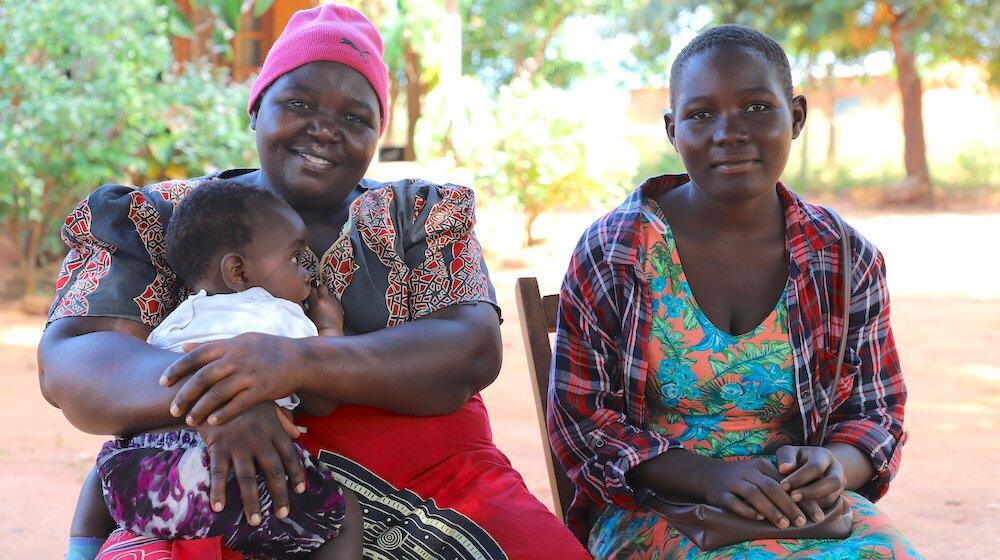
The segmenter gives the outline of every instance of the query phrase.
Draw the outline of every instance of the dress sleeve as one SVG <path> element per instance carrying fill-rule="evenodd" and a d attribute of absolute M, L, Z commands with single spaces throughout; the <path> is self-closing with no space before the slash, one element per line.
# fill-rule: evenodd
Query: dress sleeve
<path fill-rule="evenodd" d="M 907 396 L 890 324 L 889 294 L 886 283 L 883 257 L 874 246 L 856 234 L 854 246 L 859 248 L 856 255 L 855 288 L 852 295 L 848 347 L 856 352 L 857 373 L 846 399 L 831 414 L 826 442 L 840 442 L 855 446 L 869 457 L 876 471 L 874 478 L 858 491 L 874 501 L 884 495 L 900 464 L 901 449 L 907 438 L 903 426 L 904 408 Z M 839 390 L 846 389 L 844 381 Z"/>
<path fill-rule="evenodd" d="M 408 303 L 411 319 L 417 319 L 451 305 L 472 302 L 485 302 L 490 304 L 500 313 L 481 248 L 473 230 L 476 221 L 474 192 L 469 188 L 450 184 L 438 185 L 417 181 L 408 191 L 399 221 L 406 225 L 401 234 L 404 260 L 409 268 L 408 281 Z"/>
<path fill-rule="evenodd" d="M 682 448 L 681 443 L 637 425 L 626 413 L 629 399 L 634 398 L 626 384 L 634 386 L 638 356 L 622 356 L 621 352 L 635 353 L 619 347 L 623 325 L 622 310 L 639 302 L 628 295 L 641 287 L 627 281 L 628 274 L 605 261 L 595 235 L 587 235 L 578 247 L 572 259 L 560 293 L 555 349 L 549 389 L 548 433 L 553 449 L 572 481 L 596 503 L 627 506 L 643 500 L 645 491 L 637 492 L 627 484 L 626 473 L 637 465 L 672 448 Z"/>
<path fill-rule="evenodd" d="M 167 265 L 163 254 L 165 225 L 175 202 L 172 198 L 180 191 L 188 189 L 185 182 L 173 182 L 169 185 L 160 184 L 140 189 L 118 185 L 106 185 L 99 188 L 79 203 L 66 219 L 61 229 L 61 238 L 69 249 L 56 280 L 56 294 L 48 315 L 48 322 L 67 317 L 115 317 L 128 319 L 155 327 L 179 301 L 180 283 Z"/>

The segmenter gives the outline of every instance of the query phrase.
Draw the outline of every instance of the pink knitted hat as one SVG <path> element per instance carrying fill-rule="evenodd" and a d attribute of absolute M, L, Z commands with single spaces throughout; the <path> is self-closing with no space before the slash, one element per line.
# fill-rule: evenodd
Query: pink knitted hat
<path fill-rule="evenodd" d="M 310 62 L 322 60 L 340 63 L 352 68 L 366 78 L 378 96 L 381 112 L 380 135 L 384 132 L 387 121 L 387 68 L 383 60 L 383 42 L 375 26 L 361 13 L 349 7 L 338 5 L 326 4 L 318 7 L 296 12 L 269 51 L 259 74 L 251 88 L 247 110 L 251 113 L 263 91 L 282 75 Z"/>

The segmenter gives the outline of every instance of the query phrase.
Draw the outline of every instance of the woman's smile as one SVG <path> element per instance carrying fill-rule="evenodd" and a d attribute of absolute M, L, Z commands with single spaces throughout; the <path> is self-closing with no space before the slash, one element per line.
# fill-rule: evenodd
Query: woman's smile
<path fill-rule="evenodd" d="M 762 163 L 759 158 L 744 156 L 726 156 L 715 161 L 710 165 L 715 171 L 724 174 L 736 174 L 746 172 L 760 168 Z"/>
<path fill-rule="evenodd" d="M 320 156 L 320 155 L 307 152 L 292 150 L 304 163 L 302 164 L 308 169 L 314 168 L 321 171 L 327 171 L 335 166 L 339 165 L 331 156 Z"/>

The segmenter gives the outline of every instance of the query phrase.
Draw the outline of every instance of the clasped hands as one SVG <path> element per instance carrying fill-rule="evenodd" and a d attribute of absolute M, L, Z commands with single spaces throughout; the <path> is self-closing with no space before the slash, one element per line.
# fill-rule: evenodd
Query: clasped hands
<path fill-rule="evenodd" d="M 846 480 L 843 467 L 831 451 L 823 447 L 787 445 L 780 448 L 776 454 L 774 464 L 763 457 L 744 461 L 720 462 L 705 475 L 708 482 L 705 497 L 708 503 L 724 507 L 745 518 L 769 521 L 779 528 L 805 525 L 808 519 L 820 523 L 824 518 L 823 510 L 833 505 L 845 490 Z"/>

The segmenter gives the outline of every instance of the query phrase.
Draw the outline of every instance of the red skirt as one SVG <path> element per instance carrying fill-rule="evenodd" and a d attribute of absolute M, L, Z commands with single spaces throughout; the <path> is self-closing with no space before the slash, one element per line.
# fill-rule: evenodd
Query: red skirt
<path fill-rule="evenodd" d="M 589 559 L 589 555 L 563 524 L 528 491 L 523 480 L 493 443 L 488 416 L 480 396 L 476 395 L 454 414 L 432 417 L 405 416 L 369 407 L 347 406 L 325 417 L 298 417 L 297 422 L 309 429 L 298 441 L 331 469 L 336 479 L 357 496 L 365 519 L 364 544 L 369 555 L 403 560 L 429 558 L 508 560 Z M 163 559 L 215 558 L 229 560 L 228 556 L 182 555 L 175 549 Z M 117 557 L 102 554 L 98 560 L 111 560 Z M 223 554 L 217 541 L 214 546 Z"/>

